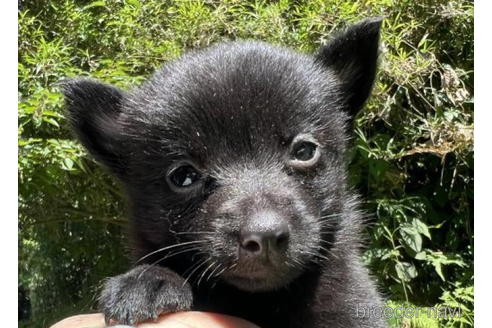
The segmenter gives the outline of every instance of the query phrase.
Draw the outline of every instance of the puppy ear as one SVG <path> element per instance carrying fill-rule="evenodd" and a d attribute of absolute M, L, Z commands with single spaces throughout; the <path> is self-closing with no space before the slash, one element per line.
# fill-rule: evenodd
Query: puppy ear
<path fill-rule="evenodd" d="M 124 96 L 123 92 L 112 86 L 88 79 L 75 79 L 62 82 L 61 86 L 65 97 L 68 114 L 67 115 L 72 128 L 81 142 L 90 153 L 99 161 L 106 165 L 114 172 L 120 174 L 124 168 L 123 153 L 121 135 L 121 127 L 118 119 L 121 113 L 121 109 L 122 101 Z"/>
<path fill-rule="evenodd" d="M 344 31 L 338 34 L 326 45 L 320 49 L 316 59 L 324 66 L 329 68 L 338 76 L 342 83 L 342 88 L 351 116 L 355 115 L 366 101 L 371 91 L 375 79 L 379 47 L 380 29 L 383 18 L 371 18 L 362 21 L 350 26 Z"/>

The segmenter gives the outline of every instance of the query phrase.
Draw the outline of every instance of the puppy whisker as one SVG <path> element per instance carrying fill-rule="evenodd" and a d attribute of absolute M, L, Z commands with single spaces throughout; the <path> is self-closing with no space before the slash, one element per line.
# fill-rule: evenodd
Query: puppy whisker
<path fill-rule="evenodd" d="M 188 275 L 184 281 L 182 285 L 183 286 L 187 285 L 186 284 L 193 275 L 199 269 L 204 265 L 207 263 L 208 263 L 208 259 L 204 259 L 204 260 L 198 262 L 194 265 L 193 265 L 189 268 L 194 268 Z M 184 276 L 186 274 L 185 272 Z"/>
<path fill-rule="evenodd" d="M 205 276 L 208 270 L 213 268 L 212 267 L 217 263 L 214 261 L 212 261 L 210 265 L 207 267 L 205 269 L 201 275 L 198 281 L 197 286 L 198 287 L 199 287 L 202 280 Z"/>
<path fill-rule="evenodd" d="M 189 241 L 176 244 L 161 248 L 151 252 L 142 257 L 135 262 L 138 263 L 147 258 L 153 255 L 170 249 L 187 245 L 194 244 L 206 243 L 208 241 L 206 240 L 199 240 L 195 241 Z"/>

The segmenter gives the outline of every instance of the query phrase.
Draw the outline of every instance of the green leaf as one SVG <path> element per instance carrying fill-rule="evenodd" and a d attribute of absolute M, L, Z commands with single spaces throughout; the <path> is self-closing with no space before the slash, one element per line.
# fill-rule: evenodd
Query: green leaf
<path fill-rule="evenodd" d="M 44 117 L 43 120 L 44 121 L 58 128 L 60 127 L 57 121 L 54 119 L 50 117 Z"/>
<path fill-rule="evenodd" d="M 400 262 L 396 263 L 395 268 L 397 274 L 400 280 L 407 282 L 415 278 L 418 274 L 417 270 L 413 264 L 412 263 L 404 262 Z"/>
<path fill-rule="evenodd" d="M 450 265 L 452 264 L 460 266 L 458 267 L 463 267 L 466 265 L 461 258 L 461 257 L 453 255 L 447 255 L 440 252 L 436 252 L 430 251 L 426 256 L 427 261 L 434 266 L 436 272 L 444 282 L 446 280 L 442 271 L 442 265 Z"/>
<path fill-rule="evenodd" d="M 104 1 L 95 1 L 82 8 L 82 10 L 86 10 L 94 7 L 102 7 L 106 5 L 106 2 Z"/>
<path fill-rule="evenodd" d="M 406 224 L 401 226 L 399 232 L 401 237 L 404 244 L 416 253 L 420 252 L 422 248 L 422 238 L 419 232 L 415 227 L 411 225 Z"/>
<path fill-rule="evenodd" d="M 63 163 L 62 168 L 66 170 L 73 170 L 73 168 L 74 162 L 69 158 L 65 158 L 63 161 Z"/>
<path fill-rule="evenodd" d="M 430 241 L 431 237 L 428 226 L 423 222 L 420 220 L 416 218 L 414 218 L 412 222 L 412 224 L 416 229 L 419 233 L 425 236 L 426 236 Z"/>
<path fill-rule="evenodd" d="M 444 276 L 442 270 L 441 262 L 432 262 L 432 263 L 434 267 L 436 272 L 442 280 L 442 281 L 446 281 L 446 280 Z"/>

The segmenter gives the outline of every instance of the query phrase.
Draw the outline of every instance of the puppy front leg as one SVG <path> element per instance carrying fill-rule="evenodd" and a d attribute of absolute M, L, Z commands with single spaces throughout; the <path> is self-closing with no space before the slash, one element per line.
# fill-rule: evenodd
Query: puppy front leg
<path fill-rule="evenodd" d="M 133 324 L 151 319 L 155 319 L 162 313 L 190 310 L 193 302 L 193 297 L 191 287 L 182 277 L 169 269 L 157 266 L 141 265 L 136 267 L 124 274 L 110 278 L 105 282 L 104 287 L 99 300 L 99 305 L 105 316 L 106 322 L 113 320 L 121 324 Z"/>

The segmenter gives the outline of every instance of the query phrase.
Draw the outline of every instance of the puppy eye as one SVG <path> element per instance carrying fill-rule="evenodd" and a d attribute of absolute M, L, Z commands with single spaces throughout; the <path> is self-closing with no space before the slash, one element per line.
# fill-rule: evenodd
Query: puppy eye
<path fill-rule="evenodd" d="M 289 156 L 288 163 L 291 167 L 299 169 L 307 169 L 315 165 L 319 160 L 321 156 L 321 150 L 319 145 L 312 136 L 308 135 L 298 135 L 293 141 L 290 150 Z"/>
<path fill-rule="evenodd" d="M 300 161 L 308 161 L 314 158 L 316 154 L 317 150 L 317 145 L 311 142 L 303 141 L 304 142 L 300 142 L 293 147 L 292 152 L 292 156 L 295 160 Z"/>
<path fill-rule="evenodd" d="M 173 168 L 170 170 L 168 176 L 168 180 L 172 186 L 179 188 L 186 188 L 191 186 L 201 179 L 202 175 L 190 164 L 184 164 Z"/>

